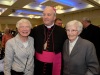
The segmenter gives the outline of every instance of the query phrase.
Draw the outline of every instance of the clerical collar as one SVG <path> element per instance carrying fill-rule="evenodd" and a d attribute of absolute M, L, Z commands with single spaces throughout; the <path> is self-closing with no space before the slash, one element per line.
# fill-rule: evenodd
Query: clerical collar
<path fill-rule="evenodd" d="M 54 26 L 54 22 L 52 25 L 48 26 L 44 25 L 48 28 L 52 28 L 50 27 Z"/>

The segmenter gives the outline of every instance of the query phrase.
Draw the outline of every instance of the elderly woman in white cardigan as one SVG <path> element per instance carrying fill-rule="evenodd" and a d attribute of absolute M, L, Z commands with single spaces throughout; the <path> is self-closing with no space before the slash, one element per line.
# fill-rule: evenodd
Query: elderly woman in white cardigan
<path fill-rule="evenodd" d="M 18 33 L 15 37 L 7 41 L 5 51 L 4 66 L 4 74 L 7 75 L 33 75 L 34 67 L 34 40 L 33 38 L 29 36 L 32 26 L 29 20 L 25 19 L 22 19 L 18 21 L 16 25 L 16 26 Z"/>

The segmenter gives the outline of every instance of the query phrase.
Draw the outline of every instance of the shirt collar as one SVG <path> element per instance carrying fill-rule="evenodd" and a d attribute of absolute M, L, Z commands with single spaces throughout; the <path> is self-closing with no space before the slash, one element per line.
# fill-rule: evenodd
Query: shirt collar
<path fill-rule="evenodd" d="M 44 25 L 48 28 L 52 28 L 50 27 L 54 26 L 54 22 L 52 25 L 48 26 Z"/>
<path fill-rule="evenodd" d="M 69 41 L 69 44 L 72 46 L 74 46 L 79 37 L 78 37 L 72 42 Z"/>

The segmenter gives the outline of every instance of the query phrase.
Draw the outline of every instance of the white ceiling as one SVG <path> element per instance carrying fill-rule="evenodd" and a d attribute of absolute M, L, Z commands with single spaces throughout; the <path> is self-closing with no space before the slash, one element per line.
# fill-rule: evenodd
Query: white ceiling
<path fill-rule="evenodd" d="M 43 9 L 46 8 L 44 7 L 49 5 L 50 6 L 56 7 L 55 6 L 59 5 L 63 6 L 63 10 L 61 12 L 57 10 L 57 14 L 69 13 L 71 12 L 80 11 L 86 9 L 100 8 L 100 0 L 0 0 L 0 17 L 17 17 L 15 18 L 20 17 L 25 17 L 30 18 L 29 16 L 31 15 L 32 18 L 41 18 Z M 58 13 L 59 12 L 61 13 Z"/>

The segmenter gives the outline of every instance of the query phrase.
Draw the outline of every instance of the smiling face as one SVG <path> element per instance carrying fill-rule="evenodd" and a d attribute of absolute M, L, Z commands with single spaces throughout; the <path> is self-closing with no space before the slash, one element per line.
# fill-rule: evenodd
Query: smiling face
<path fill-rule="evenodd" d="M 68 38 L 70 41 L 71 42 L 73 42 L 78 36 L 81 32 L 83 28 L 83 26 L 81 22 L 77 20 L 71 20 L 73 21 L 69 21 L 66 25 L 66 31 Z"/>
<path fill-rule="evenodd" d="M 52 7 L 47 7 L 44 9 L 43 16 L 43 21 L 45 25 L 49 26 L 53 24 L 56 17 L 55 12 Z"/>
<path fill-rule="evenodd" d="M 79 34 L 78 30 L 76 26 L 68 26 L 66 30 L 67 30 L 67 35 L 69 40 L 72 42 L 76 39 Z"/>
<path fill-rule="evenodd" d="M 26 37 L 30 34 L 31 28 L 29 24 L 30 23 L 24 22 L 22 23 L 20 23 L 18 29 L 18 33 L 21 35 L 19 36 Z"/>

